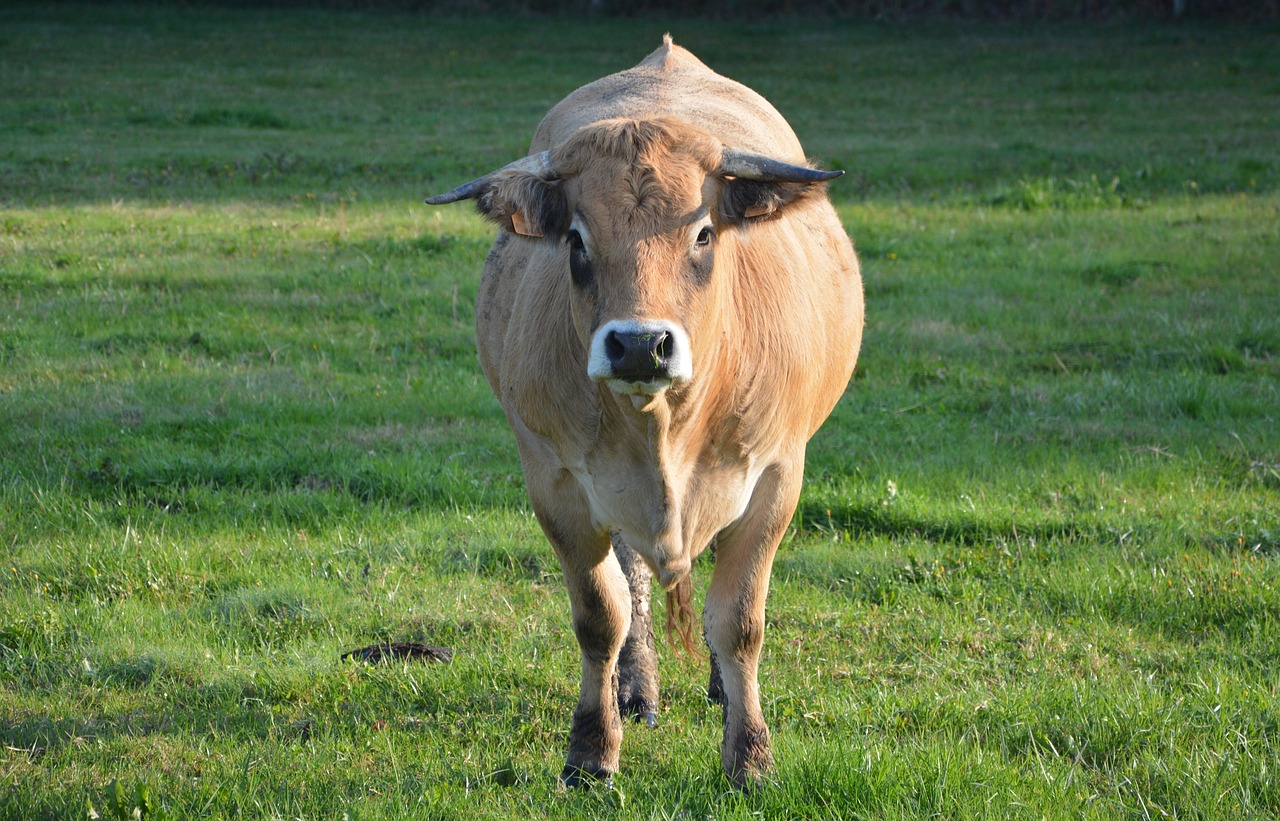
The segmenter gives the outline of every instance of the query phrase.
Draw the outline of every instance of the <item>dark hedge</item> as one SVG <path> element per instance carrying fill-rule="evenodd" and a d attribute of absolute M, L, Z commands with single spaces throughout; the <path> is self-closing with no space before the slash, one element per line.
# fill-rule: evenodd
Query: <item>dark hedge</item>
<path fill-rule="evenodd" d="M 818 17 L 907 21 L 931 19 L 963 19 L 1005 21 L 1077 21 L 1096 22 L 1123 19 L 1170 20 L 1174 19 L 1255 22 L 1280 21 L 1280 0 L 156 0 L 162 4 L 237 7 L 299 7 L 375 11 L 382 10 L 459 14 L 510 13 L 543 14 L 594 14 L 606 16 L 629 16 L 663 14 L 721 19 L 749 19 L 795 17 Z M 114 0 L 100 0 L 101 4 L 109 4 Z"/>

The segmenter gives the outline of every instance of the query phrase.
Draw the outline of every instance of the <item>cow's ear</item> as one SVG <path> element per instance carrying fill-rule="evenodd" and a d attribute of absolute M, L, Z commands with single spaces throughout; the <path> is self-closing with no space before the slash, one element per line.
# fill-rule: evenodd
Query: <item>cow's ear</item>
<path fill-rule="evenodd" d="M 735 224 L 776 217 L 786 208 L 797 201 L 820 194 L 826 188 L 823 183 L 765 181 L 740 178 L 725 178 L 721 193 L 720 212 L 721 219 L 727 223 Z"/>
<path fill-rule="evenodd" d="M 514 170 L 497 174 L 475 198 L 476 207 L 481 214 L 510 232 L 528 237 L 559 236 L 568 226 L 568 209 L 560 181 L 548 180 L 527 172 Z"/>

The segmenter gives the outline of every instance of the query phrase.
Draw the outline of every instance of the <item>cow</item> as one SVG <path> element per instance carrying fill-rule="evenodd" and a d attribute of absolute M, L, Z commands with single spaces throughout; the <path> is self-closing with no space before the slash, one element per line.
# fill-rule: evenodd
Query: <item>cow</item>
<path fill-rule="evenodd" d="M 553 107 L 537 127 L 528 156 L 426 201 L 433 206 L 468 199 L 500 229 L 484 266 L 475 307 L 479 361 L 515 435 L 531 506 L 562 567 L 581 656 L 582 678 L 561 779 L 569 787 L 609 782 L 618 769 L 623 714 L 655 724 L 658 684 L 649 595 L 653 576 L 667 593 L 667 621 L 690 647 L 690 577 L 693 560 L 711 545 L 715 562 L 703 608 L 703 636 L 711 652 L 710 696 L 723 704 L 722 768 L 733 784 L 746 788 L 764 779 L 774 765 L 757 676 L 772 561 L 798 504 L 807 442 L 834 408 L 852 376 L 861 342 L 864 305 L 859 267 L 853 247 L 826 195 L 826 183 L 842 174 L 810 166 L 792 128 L 761 95 L 712 71 L 669 36 L 638 65 L 583 86 Z"/>

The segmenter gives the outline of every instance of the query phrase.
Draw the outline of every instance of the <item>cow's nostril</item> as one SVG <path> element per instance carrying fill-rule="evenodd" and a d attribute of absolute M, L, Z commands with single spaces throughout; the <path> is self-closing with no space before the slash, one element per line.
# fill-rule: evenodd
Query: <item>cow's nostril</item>
<path fill-rule="evenodd" d="M 604 342 L 605 352 L 610 361 L 615 364 L 620 362 L 625 358 L 626 352 L 626 346 L 616 331 L 610 331 L 606 336 Z"/>
<path fill-rule="evenodd" d="M 658 337 L 654 348 L 655 358 L 665 363 L 673 354 L 674 341 L 669 333 L 663 332 Z"/>

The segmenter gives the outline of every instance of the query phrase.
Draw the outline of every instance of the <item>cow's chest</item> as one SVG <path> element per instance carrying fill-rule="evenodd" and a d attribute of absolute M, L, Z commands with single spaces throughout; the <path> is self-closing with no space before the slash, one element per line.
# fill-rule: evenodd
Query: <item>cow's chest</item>
<path fill-rule="evenodd" d="M 586 500 L 593 523 L 600 529 L 619 532 L 624 541 L 657 568 L 696 557 L 718 532 L 743 516 L 763 467 L 756 459 L 728 462 L 706 454 L 684 461 L 637 459 L 601 447 L 566 464 Z"/>

